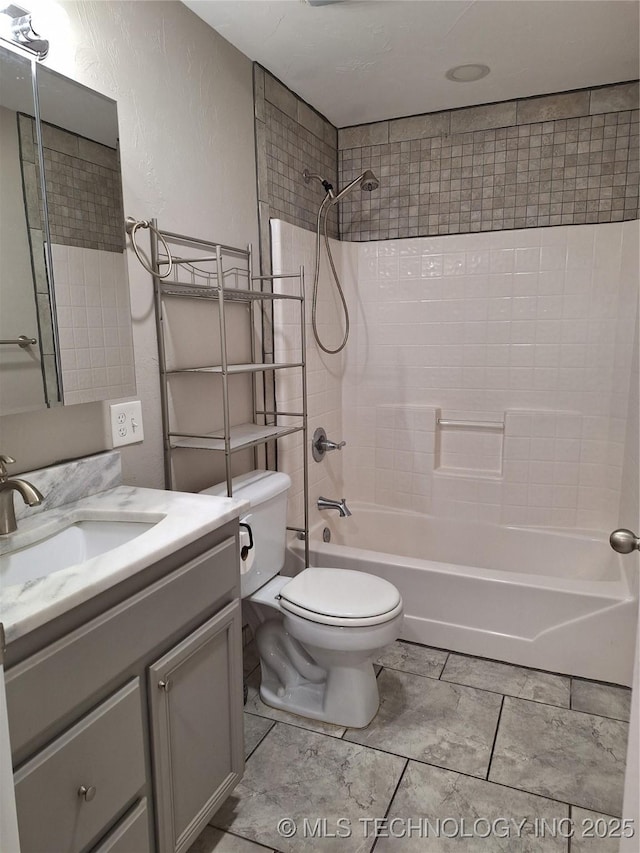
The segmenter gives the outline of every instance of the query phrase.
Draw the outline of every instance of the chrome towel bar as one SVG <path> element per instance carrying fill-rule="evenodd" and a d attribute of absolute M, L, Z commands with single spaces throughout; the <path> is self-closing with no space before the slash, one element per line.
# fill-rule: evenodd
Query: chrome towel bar
<path fill-rule="evenodd" d="M 20 335 L 17 339 L 0 340 L 0 345 L 17 345 L 21 347 L 21 348 L 25 348 L 31 345 L 35 345 L 37 342 L 37 338 L 30 338 L 24 335 Z"/>

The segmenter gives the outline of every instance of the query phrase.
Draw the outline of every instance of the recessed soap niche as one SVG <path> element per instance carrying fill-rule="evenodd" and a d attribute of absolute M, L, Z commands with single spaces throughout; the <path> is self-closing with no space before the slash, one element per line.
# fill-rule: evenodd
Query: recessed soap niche
<path fill-rule="evenodd" d="M 503 477 L 504 412 L 499 413 L 437 410 L 436 417 L 434 470 L 441 474 L 452 476 L 498 479 Z"/>

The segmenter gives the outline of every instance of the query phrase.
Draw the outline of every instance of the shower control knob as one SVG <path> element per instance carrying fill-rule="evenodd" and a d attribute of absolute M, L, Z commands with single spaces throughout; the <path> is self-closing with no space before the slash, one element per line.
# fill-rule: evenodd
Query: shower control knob
<path fill-rule="evenodd" d="M 612 548 L 617 552 L 623 554 L 627 554 L 631 553 L 635 550 L 640 550 L 640 538 L 631 531 L 623 528 L 624 529 L 618 529 L 611 533 L 609 541 Z"/>

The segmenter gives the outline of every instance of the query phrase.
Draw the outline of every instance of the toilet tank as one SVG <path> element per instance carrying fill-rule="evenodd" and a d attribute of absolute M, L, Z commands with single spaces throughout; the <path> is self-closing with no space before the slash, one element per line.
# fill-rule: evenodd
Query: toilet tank
<path fill-rule="evenodd" d="M 233 497 L 243 499 L 250 503 L 250 510 L 241 517 L 240 521 L 250 524 L 254 541 L 255 557 L 250 569 L 241 576 L 243 597 L 253 593 L 281 571 L 285 561 L 287 498 L 291 482 L 290 477 L 286 473 L 262 470 L 256 470 L 232 479 Z M 203 494 L 226 496 L 228 491 L 224 482 L 203 490 Z"/>

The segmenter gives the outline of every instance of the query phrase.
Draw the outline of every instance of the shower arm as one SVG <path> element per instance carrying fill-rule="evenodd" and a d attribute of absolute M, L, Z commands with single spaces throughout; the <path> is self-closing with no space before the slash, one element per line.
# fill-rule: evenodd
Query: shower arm
<path fill-rule="evenodd" d="M 329 201 L 329 207 L 337 203 L 354 188 L 362 182 L 366 173 L 364 172 L 343 188 L 336 194 L 333 185 L 319 174 L 311 173 L 306 168 L 303 172 L 304 183 L 309 183 L 313 179 L 319 181 L 325 190 Z"/>
<path fill-rule="evenodd" d="M 331 206 L 337 203 L 347 194 L 360 183 L 361 183 L 364 177 L 364 173 L 353 180 L 345 187 L 336 194 L 333 192 L 333 188 L 328 191 L 330 195 L 331 199 L 329 203 Z"/>

